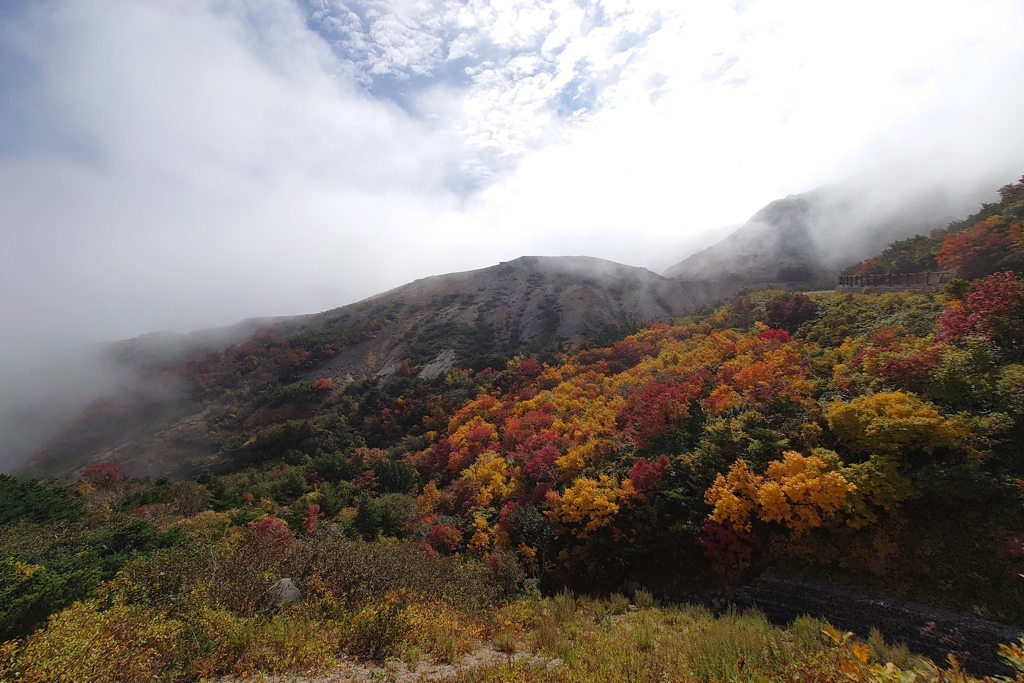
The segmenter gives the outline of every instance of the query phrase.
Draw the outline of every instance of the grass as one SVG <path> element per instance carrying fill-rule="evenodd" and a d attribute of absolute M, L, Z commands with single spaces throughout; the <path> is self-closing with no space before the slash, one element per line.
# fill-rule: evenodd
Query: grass
<path fill-rule="evenodd" d="M 636 610 L 623 609 L 623 596 L 595 599 L 565 591 L 551 598 L 532 597 L 468 609 L 441 602 L 401 601 L 392 594 L 351 611 L 323 599 L 310 599 L 272 615 L 238 616 L 225 611 L 199 610 L 190 624 L 146 607 L 83 603 L 58 616 L 48 628 L 15 645 L 0 645 L 0 680 L 40 681 L 163 681 L 174 683 L 229 675 L 247 678 L 276 673 L 309 674 L 336 672 L 342 664 L 374 659 L 372 680 L 399 680 L 389 673 L 401 662 L 412 672 L 421 664 L 457 664 L 469 653 L 493 652 L 476 667 L 461 667 L 454 676 L 459 683 L 524 682 L 580 683 L 684 681 L 688 683 L 817 681 L 828 683 L 855 681 L 882 683 L 911 680 L 911 671 L 919 683 L 956 680 L 962 683 L 980 683 L 968 677 L 950 678 L 900 646 L 889 644 L 874 630 L 865 642 L 839 635 L 823 621 L 801 616 L 785 629 L 771 625 L 761 613 L 730 611 L 717 616 L 698 606 L 648 606 Z"/>
<path fill-rule="evenodd" d="M 904 646 L 886 643 L 876 630 L 869 635 L 868 642 L 853 640 L 833 641 L 824 632 L 833 631 L 826 622 L 801 616 L 786 628 L 774 626 L 760 613 L 731 611 L 717 616 L 698 606 L 647 607 L 634 611 L 622 610 L 622 596 L 599 600 L 563 593 L 550 599 L 518 601 L 498 614 L 512 616 L 529 629 L 535 658 L 510 660 L 459 672 L 458 683 L 532 683 L 637 682 L 684 681 L 688 683 L 812 681 L 826 683 L 857 681 L 880 683 L 915 680 L 919 683 L 945 681 L 978 682 L 969 676 L 939 671 L 930 663 L 909 653 Z M 577 608 L 570 613 L 569 604 Z"/>

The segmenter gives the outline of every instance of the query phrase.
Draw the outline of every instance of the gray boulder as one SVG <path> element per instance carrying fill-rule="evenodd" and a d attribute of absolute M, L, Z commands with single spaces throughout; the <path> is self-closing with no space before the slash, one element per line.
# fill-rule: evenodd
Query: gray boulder
<path fill-rule="evenodd" d="M 287 605 L 293 602 L 297 602 L 302 599 L 302 592 L 292 579 L 282 579 L 266 590 L 266 603 L 273 606 Z"/>

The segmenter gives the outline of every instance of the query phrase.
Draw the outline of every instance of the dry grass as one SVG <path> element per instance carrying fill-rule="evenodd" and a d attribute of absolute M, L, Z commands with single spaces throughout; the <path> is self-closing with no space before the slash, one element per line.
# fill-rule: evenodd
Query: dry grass
<path fill-rule="evenodd" d="M 901 647 L 888 644 L 875 632 L 865 643 L 825 637 L 828 624 L 803 616 L 785 629 L 773 626 L 758 612 L 729 612 L 718 617 L 699 607 L 651 607 L 622 613 L 622 598 L 595 600 L 563 592 L 549 599 L 533 597 L 477 610 L 461 609 L 445 601 L 426 602 L 393 592 L 352 609 L 329 598 L 312 598 L 272 615 L 241 616 L 225 609 L 199 610 L 187 622 L 158 607 L 81 605 L 57 616 L 50 626 L 17 647 L 0 647 L 0 677 L 33 683 L 45 681 L 163 681 L 173 683 L 228 676 L 233 680 L 267 677 L 282 683 L 347 680 L 392 681 L 456 680 L 462 683 L 516 682 L 531 683 L 637 682 L 810 681 L 829 683 L 854 680 L 881 683 L 906 679 L 904 670 L 917 669 L 919 683 L 937 682 L 939 674 Z"/>

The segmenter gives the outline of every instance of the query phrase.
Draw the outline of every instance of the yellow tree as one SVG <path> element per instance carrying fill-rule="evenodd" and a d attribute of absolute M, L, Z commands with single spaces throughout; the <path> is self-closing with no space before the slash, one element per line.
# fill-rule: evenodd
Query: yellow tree
<path fill-rule="evenodd" d="M 930 453 L 937 448 L 948 447 L 952 448 L 963 447 L 972 434 L 964 421 L 957 416 L 949 417 L 942 415 L 933 405 L 907 393 L 896 391 L 858 397 L 847 403 L 837 400 L 829 404 L 826 415 L 830 427 L 840 441 L 855 449 L 868 453 L 896 454 L 906 447 L 918 448 Z"/>
<path fill-rule="evenodd" d="M 817 456 L 805 456 L 792 450 L 783 453 L 783 459 L 770 462 L 764 476 L 752 473 L 743 460 L 736 461 L 726 476 L 719 474 L 704 498 L 714 508 L 709 518 L 718 523 L 729 523 L 739 529 L 750 531 L 754 515 L 762 521 L 779 523 L 792 532 L 793 536 L 800 536 L 812 529 L 820 527 L 848 506 L 848 496 L 857 490 L 839 471 L 832 470 L 825 460 Z"/>
<path fill-rule="evenodd" d="M 547 501 L 551 508 L 547 514 L 554 522 L 569 525 L 577 525 L 572 530 L 573 535 L 583 539 L 598 529 L 610 525 L 620 510 L 620 504 L 632 498 L 636 493 L 629 479 L 624 480 L 621 488 L 615 479 L 602 474 L 596 480 L 585 476 L 577 478 L 561 495 L 553 491 L 548 494 Z"/>
<path fill-rule="evenodd" d="M 478 505 L 485 507 L 503 500 L 514 492 L 516 481 L 510 477 L 509 469 L 505 460 L 502 456 L 492 451 L 486 451 L 479 456 L 476 461 L 463 472 L 463 477 L 477 482 L 480 486 L 476 501 Z"/>

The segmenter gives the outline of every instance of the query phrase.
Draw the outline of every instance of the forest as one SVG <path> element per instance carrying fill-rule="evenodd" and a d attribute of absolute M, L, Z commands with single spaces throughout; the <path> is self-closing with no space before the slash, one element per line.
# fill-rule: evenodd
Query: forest
<path fill-rule="evenodd" d="M 1024 278 L 1024 178 L 1000 189 L 1000 201 L 942 231 L 901 241 L 846 272 L 862 274 L 956 269 L 959 278 L 934 293 L 803 293 L 769 288 L 743 292 L 725 304 L 674 321 L 606 328 L 576 346 L 555 342 L 523 352 L 495 353 L 480 326 L 461 332 L 459 366 L 430 380 L 418 374 L 437 349 L 413 349 L 396 373 L 346 384 L 301 378 L 335 353 L 338 342 L 321 331 L 264 330 L 245 343 L 192 360 L 174 370 L 227 435 L 218 466 L 184 480 L 130 478 L 117 463 L 94 463 L 75 480 L 38 480 L 0 474 L 0 677 L 10 680 L 214 680 L 217 676 L 326 670 L 344 660 L 384 663 L 455 662 L 483 641 L 503 656 L 459 676 L 467 680 L 889 680 L 968 680 L 954 660 L 944 672 L 875 636 L 863 642 L 810 619 L 778 629 L 754 613 L 713 615 L 693 605 L 743 585 L 766 570 L 834 580 L 1024 628 Z M 268 588 L 287 576 L 300 587 L 305 599 L 290 605 L 270 604 Z M 1019 647 L 1008 643 L 1004 653 L 1014 667 L 1024 665 Z"/>

